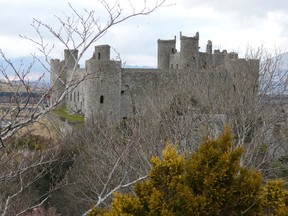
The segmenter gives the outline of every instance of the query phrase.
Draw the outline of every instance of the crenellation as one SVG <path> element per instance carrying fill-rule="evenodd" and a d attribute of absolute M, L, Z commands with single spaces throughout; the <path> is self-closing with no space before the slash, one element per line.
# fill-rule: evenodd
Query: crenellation
<path fill-rule="evenodd" d="M 233 99 L 234 92 L 239 90 L 251 91 L 251 98 L 258 92 L 259 60 L 253 58 L 249 60 L 238 58 L 238 53 L 216 50 L 212 54 L 212 41 L 208 40 L 205 53 L 199 51 L 199 32 L 191 37 L 184 36 L 180 31 L 180 52 L 176 48 L 176 36 L 171 40 L 158 40 L 157 69 L 131 68 L 123 68 L 120 61 L 110 60 L 110 45 L 102 45 L 96 46 L 92 57 L 85 62 L 85 68 L 80 68 L 76 66 L 78 55 L 78 50 L 64 50 L 64 61 L 57 59 L 51 59 L 51 77 L 52 95 L 51 99 L 55 101 L 64 91 L 67 80 L 84 80 L 77 84 L 76 88 L 71 89 L 63 103 L 58 105 L 65 106 L 72 112 L 84 113 L 86 121 L 97 121 L 97 119 L 104 119 L 112 123 L 120 119 L 130 117 L 145 112 L 156 104 L 166 106 L 177 93 L 178 89 L 183 89 L 187 88 L 187 91 L 194 92 L 196 97 L 201 98 L 201 104 L 213 98 L 223 99 L 224 102 L 227 101 L 227 95 Z M 214 101 L 220 110 L 223 105 L 218 101 Z M 209 91 L 209 95 L 204 94 Z"/>
<path fill-rule="evenodd" d="M 227 57 L 230 59 L 232 59 L 237 60 L 238 58 L 238 53 L 234 52 L 229 52 L 231 53 L 228 53 Z"/>

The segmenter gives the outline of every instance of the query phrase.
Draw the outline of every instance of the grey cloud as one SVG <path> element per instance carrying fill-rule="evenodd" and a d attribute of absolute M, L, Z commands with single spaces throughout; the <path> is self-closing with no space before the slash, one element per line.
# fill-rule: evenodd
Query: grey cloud
<path fill-rule="evenodd" d="M 184 0 L 180 2 L 178 2 L 187 8 L 188 6 L 189 8 L 201 5 L 204 6 L 211 6 L 217 11 L 228 14 L 234 14 L 237 16 L 242 17 L 240 16 L 247 17 L 265 17 L 269 11 L 282 12 L 288 12 L 288 7 L 287 0 L 260 0 L 262 1 L 256 0 Z"/>
<path fill-rule="evenodd" d="M 284 20 L 283 19 L 280 23 L 280 24 L 282 27 L 282 31 L 280 36 L 283 37 L 287 38 L 288 36 L 288 19 Z"/>

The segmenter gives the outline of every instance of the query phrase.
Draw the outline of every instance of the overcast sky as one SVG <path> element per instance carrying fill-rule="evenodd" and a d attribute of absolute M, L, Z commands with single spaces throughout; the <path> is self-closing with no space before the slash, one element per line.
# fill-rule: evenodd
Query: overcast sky
<path fill-rule="evenodd" d="M 253 47 L 257 47 L 263 44 L 267 49 L 271 51 L 276 48 L 286 52 L 288 48 L 288 5 L 287 0 L 173 0 L 167 0 L 167 4 L 176 4 L 172 6 L 163 8 L 148 16 L 133 18 L 126 22 L 112 28 L 107 35 L 96 43 L 101 44 L 110 44 L 120 53 L 122 61 L 129 65 L 153 66 L 157 66 L 157 39 L 173 39 L 175 34 L 179 42 L 179 32 L 187 36 L 194 36 L 196 32 L 200 32 L 200 48 L 204 50 L 208 39 L 213 41 L 213 49 L 226 49 L 229 51 L 236 51 L 243 55 L 244 51 L 248 44 Z M 53 26 L 57 26 L 57 20 L 54 15 L 62 16 L 64 14 L 69 15 L 71 11 L 66 0 L 0 0 L 1 5 L 0 10 L 0 47 L 10 58 L 27 56 L 31 52 L 35 52 L 37 46 L 17 36 L 20 34 L 32 37 L 36 36 L 35 31 L 30 26 L 33 18 L 40 20 Z M 102 15 L 103 10 L 95 5 L 96 0 L 70 0 L 71 5 L 80 12 L 79 13 L 83 12 L 83 8 L 94 9 L 98 15 Z M 59 53 L 64 47 L 56 46 L 55 53 L 55 57 L 60 58 L 64 55 Z M 54 43 L 53 39 L 48 37 L 47 40 L 50 44 Z M 125 8 L 126 2 L 119 0 L 120 4 Z M 132 0 L 132 2 L 142 2 L 142 0 Z M 90 50 L 87 56 L 92 56 L 92 51 Z"/>

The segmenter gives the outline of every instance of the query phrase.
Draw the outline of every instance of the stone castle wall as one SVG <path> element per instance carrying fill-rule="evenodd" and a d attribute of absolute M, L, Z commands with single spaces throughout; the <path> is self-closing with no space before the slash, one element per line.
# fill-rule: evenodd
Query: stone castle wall
<path fill-rule="evenodd" d="M 238 54 L 233 52 L 229 54 L 226 50 L 222 51 L 216 50 L 212 54 L 212 42 L 208 41 L 206 48 L 206 52 L 199 52 L 199 33 L 192 37 L 183 36 L 180 32 L 180 53 L 176 49 L 176 37 L 171 40 L 158 40 L 158 64 L 157 69 L 130 69 L 121 67 L 121 62 L 110 60 L 110 45 L 104 45 L 96 46 L 92 58 L 86 61 L 84 70 L 76 65 L 77 55 L 77 50 L 65 50 L 65 58 L 63 61 L 57 60 L 51 60 L 51 70 L 52 100 L 56 100 L 59 95 L 64 91 L 65 83 L 76 83 L 70 89 L 65 101 L 61 105 L 65 105 L 70 111 L 84 114 L 86 121 L 102 118 L 112 122 L 135 115 L 138 113 L 144 113 L 157 105 L 169 106 L 169 104 L 177 94 L 185 92 L 190 92 L 202 103 L 214 101 L 219 104 L 219 110 L 223 107 L 228 96 L 233 97 L 234 92 L 237 93 L 246 90 L 251 91 L 251 98 L 257 93 L 257 89 L 259 70 L 259 60 L 252 60 L 238 59 Z"/>

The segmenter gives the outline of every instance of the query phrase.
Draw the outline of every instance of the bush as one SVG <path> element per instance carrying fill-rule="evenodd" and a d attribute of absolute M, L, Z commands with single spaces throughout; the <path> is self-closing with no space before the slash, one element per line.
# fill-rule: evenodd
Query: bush
<path fill-rule="evenodd" d="M 207 139 L 201 144 L 198 151 L 187 155 L 178 153 L 176 147 L 170 144 L 163 150 L 162 159 L 155 157 L 151 159 L 152 168 L 149 175 L 149 179 L 145 181 L 137 183 L 134 189 L 136 195 L 115 193 L 113 199 L 112 204 L 110 209 L 98 209 L 94 208 L 90 215 L 167 215 L 185 215 L 257 215 L 268 214 L 287 215 L 287 193 L 281 180 L 277 180 L 268 182 L 262 188 L 262 175 L 256 170 L 240 166 L 240 162 L 243 152 L 242 148 L 238 147 L 233 149 L 231 133 L 227 127 L 223 134 L 215 140 Z"/>

